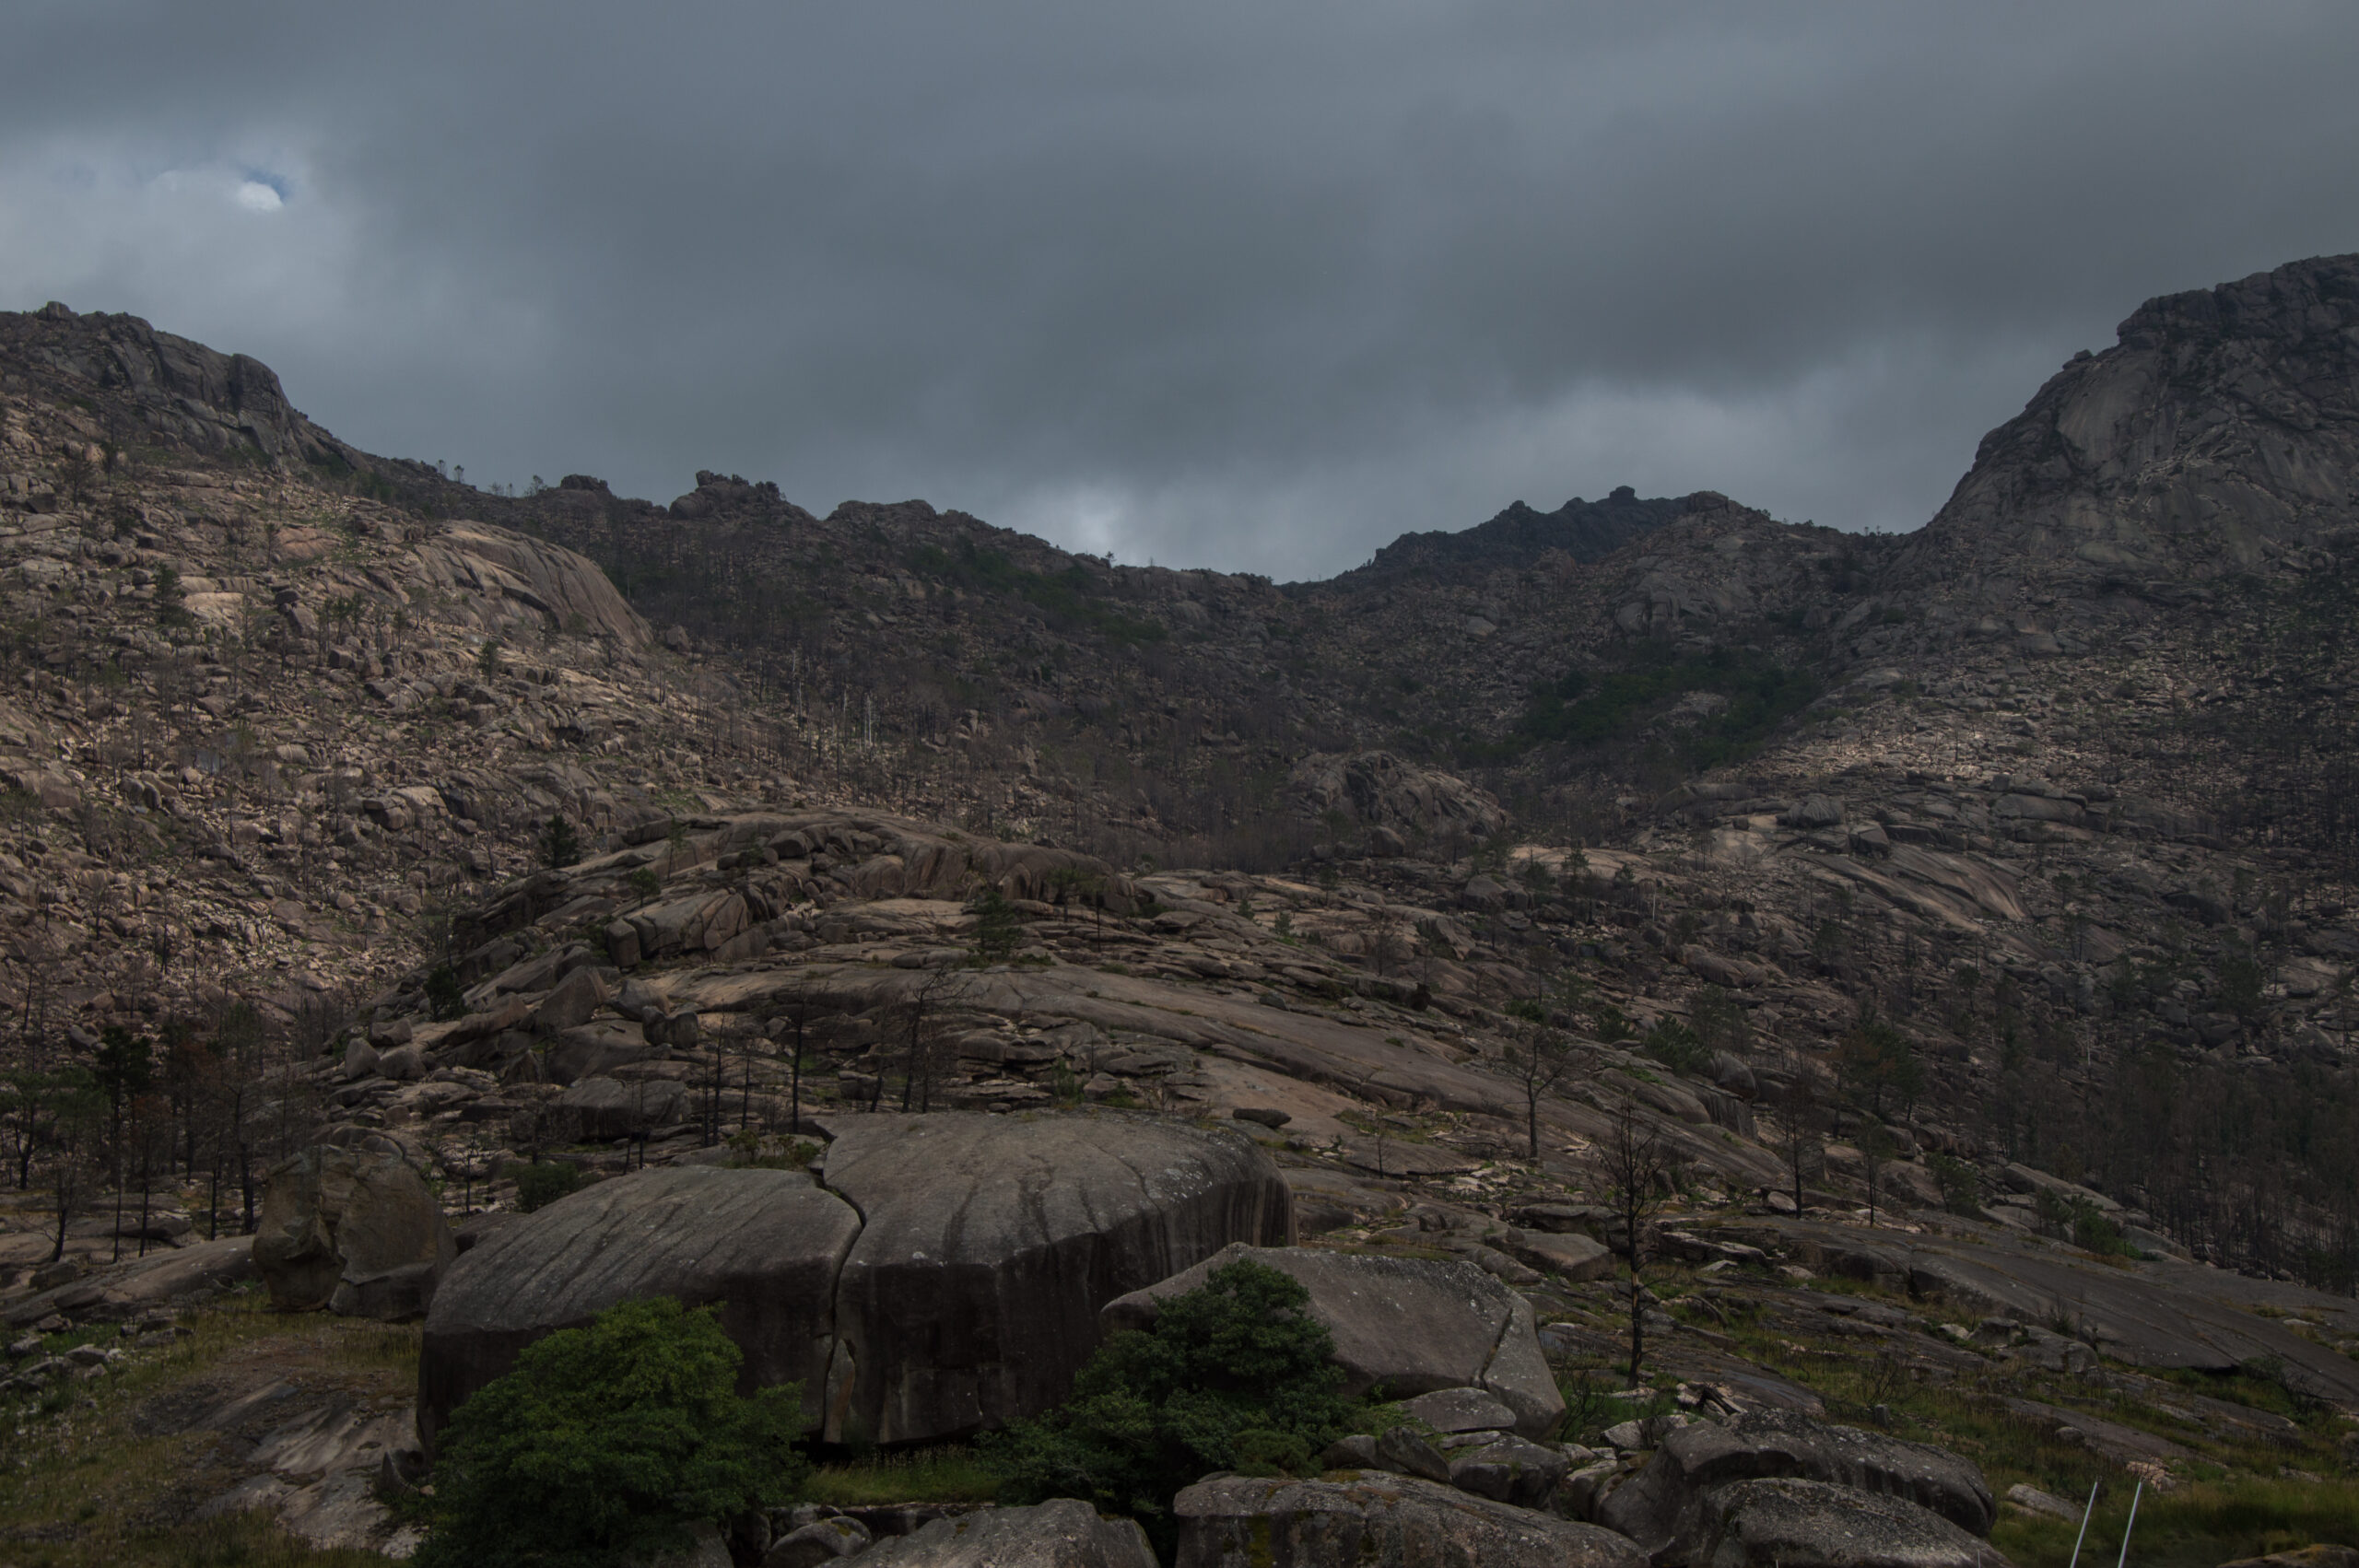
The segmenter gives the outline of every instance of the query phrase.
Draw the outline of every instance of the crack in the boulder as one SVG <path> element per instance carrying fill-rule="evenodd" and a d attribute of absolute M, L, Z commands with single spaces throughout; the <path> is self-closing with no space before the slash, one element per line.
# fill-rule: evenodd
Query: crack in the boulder
<path fill-rule="evenodd" d="M 1477 1374 L 1476 1387 L 1491 1391 L 1490 1375 L 1508 1337 L 1512 1333 L 1516 1324 L 1516 1315 L 1511 1302 L 1505 1306 L 1499 1330 Z"/>
<path fill-rule="evenodd" d="M 823 1154 L 818 1170 L 812 1172 L 815 1186 L 837 1199 L 851 1211 L 858 1222 L 835 1260 L 827 1293 L 827 1316 L 823 1336 L 827 1350 L 821 1397 L 820 1435 L 832 1442 L 843 1429 L 843 1417 L 857 1381 L 857 1352 L 839 1329 L 847 1318 L 846 1305 L 842 1299 L 847 1265 L 867 1227 L 868 1215 L 852 1196 L 826 1180 L 826 1162 Z"/>

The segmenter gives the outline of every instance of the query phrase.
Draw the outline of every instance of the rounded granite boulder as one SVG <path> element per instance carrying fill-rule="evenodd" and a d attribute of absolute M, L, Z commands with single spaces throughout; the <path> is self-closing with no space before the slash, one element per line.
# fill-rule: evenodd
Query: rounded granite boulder
<path fill-rule="evenodd" d="M 426 1322 L 420 1360 L 418 1424 L 428 1449 L 449 1413 L 484 1385 L 508 1372 L 526 1344 L 559 1329 L 584 1326 L 604 1310 L 627 1300 L 666 1294 L 692 1306 L 718 1305 L 720 1324 L 745 1353 L 741 1388 L 803 1382 L 806 1410 L 815 1411 L 833 1344 L 833 1281 L 861 1225 L 857 1211 L 797 1171 L 678 1166 L 646 1170 L 593 1185 L 496 1229 L 461 1257 L 439 1290 Z"/>
<path fill-rule="evenodd" d="M 1102 1111 L 1031 1117 L 969 1114 L 839 1118 L 822 1180 L 860 1210 L 865 1223 L 843 1266 L 837 1295 L 838 1360 L 829 1378 L 824 1435 L 830 1442 L 904 1443 L 977 1432 L 1057 1404 L 1102 1335 L 1097 1314 L 1110 1301 L 1185 1270 L 1233 1243 L 1282 1246 L 1292 1240 L 1291 1193 L 1268 1154 L 1239 1133 L 1152 1117 Z"/>
<path fill-rule="evenodd" d="M 269 1171 L 252 1246 L 252 1261 L 278 1310 L 329 1309 L 340 1315 L 399 1319 L 422 1315 L 457 1255 L 454 1238 L 425 1178 L 397 1152 L 318 1145 L 302 1151 Z"/>
<path fill-rule="evenodd" d="M 599 1183 L 501 1227 L 463 1256 L 437 1295 L 421 1350 L 419 1424 L 427 1442 L 459 1402 L 510 1367 L 524 1344 L 634 1297 L 669 1293 L 692 1305 L 720 1303 L 720 1323 L 746 1353 L 746 1387 L 801 1380 L 817 1434 L 828 1442 L 902 1444 L 964 1435 L 1046 1410 L 1062 1399 L 1101 1336 L 1098 1311 L 1109 1301 L 1184 1270 L 1231 1244 L 1282 1245 L 1292 1238 L 1290 1191 L 1266 1153 L 1237 1133 L 1152 1117 L 1090 1111 L 1026 1117 L 962 1113 L 839 1117 L 817 1174 L 698 1166 L 661 1167 Z"/>

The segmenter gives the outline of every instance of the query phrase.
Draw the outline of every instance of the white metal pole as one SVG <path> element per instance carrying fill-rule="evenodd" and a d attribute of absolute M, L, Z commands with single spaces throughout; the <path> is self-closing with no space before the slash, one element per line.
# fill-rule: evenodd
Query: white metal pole
<path fill-rule="evenodd" d="M 2126 1526 L 2117 1568 L 2125 1568 L 2128 1550 L 2134 1525 L 2139 1501 L 2142 1494 L 2142 1480 L 2133 1492 L 2132 1504 Z"/>
<path fill-rule="evenodd" d="M 2077 1559 L 2084 1540 L 2087 1528 L 2093 1514 L 2094 1505 L 2101 1482 L 2094 1482 L 2084 1510 L 2072 1554 L 2071 1568 L 2077 1568 Z"/>

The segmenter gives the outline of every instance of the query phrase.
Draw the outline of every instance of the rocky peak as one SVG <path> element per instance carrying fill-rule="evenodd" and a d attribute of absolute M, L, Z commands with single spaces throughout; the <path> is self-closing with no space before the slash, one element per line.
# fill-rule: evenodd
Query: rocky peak
<path fill-rule="evenodd" d="M 1369 563 L 1336 579 L 1341 584 L 1359 578 L 1372 582 L 1418 577 L 1467 581 L 1496 569 L 1527 568 L 1555 551 L 1582 562 L 1596 561 L 1689 510 L 1702 497 L 1676 499 L 1639 497 L 1625 485 L 1595 502 L 1575 497 L 1552 512 L 1541 512 L 1519 499 L 1477 527 L 1456 532 L 1438 531 L 1405 533 L 1379 550 Z"/>
<path fill-rule="evenodd" d="M 697 488 L 675 499 L 668 509 L 671 517 L 680 521 L 809 522 L 815 521 L 804 509 L 784 500 L 775 481 L 748 482 L 741 476 L 699 469 L 696 474 Z"/>
<path fill-rule="evenodd" d="M 21 375 L 53 383 L 43 390 L 85 410 L 98 427 L 93 437 L 123 446 L 160 441 L 213 455 L 254 451 L 281 465 L 312 462 L 346 467 L 356 454 L 290 405 L 274 371 L 250 356 L 224 354 L 187 339 L 154 330 L 147 321 L 127 314 L 77 313 L 53 301 L 36 313 L 0 312 L 0 357 Z"/>
<path fill-rule="evenodd" d="M 2318 549 L 2337 546 L 2359 521 L 2359 254 L 2306 260 L 2226 285 L 2150 299 L 2120 325 L 2117 345 L 2099 355 L 2079 354 L 2041 389 L 2022 414 L 1988 435 L 1951 499 L 1897 563 L 1897 579 L 1925 589 L 1963 572 L 2030 569 L 2101 580 L 2241 574 L 2279 566 L 2309 570 Z"/>

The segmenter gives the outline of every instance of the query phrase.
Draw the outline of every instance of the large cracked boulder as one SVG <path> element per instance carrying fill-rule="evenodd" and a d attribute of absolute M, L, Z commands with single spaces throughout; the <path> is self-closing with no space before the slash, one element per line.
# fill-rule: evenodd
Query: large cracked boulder
<path fill-rule="evenodd" d="M 967 1114 L 839 1119 L 824 1159 L 824 1183 L 860 1209 L 865 1223 L 843 1267 L 838 1292 L 837 1360 L 828 1378 L 823 1434 L 828 1442 L 902 1443 L 973 1433 L 1059 1403 L 1100 1337 L 1098 1312 L 1109 1301 L 1181 1272 L 1234 1243 L 1283 1246 L 1291 1241 L 1291 1192 L 1267 1154 L 1244 1136 L 1156 1117 L 1099 1113 L 1028 1118 Z"/>
<path fill-rule="evenodd" d="M 510 1370 L 523 1347 L 554 1330 L 585 1326 L 601 1312 L 626 1300 L 668 1294 L 693 1307 L 718 1304 L 720 1324 L 745 1353 L 742 1388 L 802 1382 L 807 1412 L 816 1412 L 833 1345 L 833 1281 L 861 1226 L 858 1211 L 798 1172 L 683 1166 L 652 1169 L 593 1185 L 491 1232 L 461 1258 L 439 1292 L 426 1323 L 420 1359 L 418 1423 L 428 1446 L 452 1410 L 484 1385 Z"/>
<path fill-rule="evenodd" d="M 1101 1518 L 1090 1504 L 1068 1497 L 1025 1507 L 990 1508 L 935 1519 L 906 1536 L 885 1539 L 857 1556 L 862 1568 L 1156 1568 L 1155 1554 L 1139 1525 L 1133 1520 Z"/>
<path fill-rule="evenodd" d="M 1216 1476 L 1180 1491 L 1172 1505 L 1180 1531 L 1175 1568 L 1258 1568 L 1273 1562 L 1292 1568 L 1646 1568 L 1646 1558 L 1630 1541 L 1610 1530 L 1489 1500 L 1426 1480 L 1375 1472 L 1338 1472 L 1336 1479 L 1311 1480 Z"/>
<path fill-rule="evenodd" d="M 416 1168 L 398 1153 L 322 1146 L 305 1150 L 270 1170 L 252 1248 L 252 1263 L 279 1310 L 329 1309 L 342 1315 L 393 1319 L 422 1315 L 457 1256 L 456 1245 L 436 1198 Z"/>
<path fill-rule="evenodd" d="M 462 1399 L 509 1367 L 524 1344 L 633 1297 L 669 1293 L 693 1305 L 721 1303 L 721 1325 L 745 1352 L 747 1387 L 801 1380 L 817 1434 L 828 1442 L 899 1444 L 965 1435 L 1059 1403 L 1099 1338 L 1098 1310 L 1109 1300 L 1181 1270 L 1234 1241 L 1285 1242 L 1291 1227 L 1289 1190 L 1264 1152 L 1237 1133 L 1104 1112 L 1026 1118 L 968 1114 L 840 1118 L 817 1182 L 799 1172 L 664 1167 L 600 1183 L 502 1226 L 468 1251 L 438 1296 L 421 1350 L 419 1422 L 427 1440 Z"/>
<path fill-rule="evenodd" d="M 1300 1281 L 1309 1292 L 1309 1312 L 1333 1336 L 1336 1361 L 1346 1372 L 1345 1392 L 1355 1396 L 1380 1387 L 1391 1397 L 1404 1398 L 1449 1388 L 1482 1388 L 1513 1411 L 1515 1431 L 1532 1438 L 1548 1436 L 1565 1413 L 1562 1398 L 1541 1349 L 1531 1306 L 1520 1294 L 1471 1263 L 1235 1245 L 1180 1274 L 1112 1302 L 1103 1314 L 1109 1329 L 1151 1328 L 1162 1299 L 1198 1287 L 1213 1270 L 1241 1258 L 1276 1269 Z"/>
<path fill-rule="evenodd" d="M 1760 1538 L 1783 1539 L 1796 1528 L 1790 1522 L 1805 1505 L 1865 1509 L 1871 1500 L 1895 1499 L 1904 1509 L 1877 1514 L 1903 1523 L 1919 1514 L 1931 1521 L 1917 1533 L 1948 1539 L 1933 1523 L 1968 1539 L 1987 1535 L 1996 1518 L 1994 1499 L 1978 1466 L 1948 1450 L 1783 1411 L 1756 1410 L 1720 1423 L 1697 1422 L 1672 1431 L 1649 1465 L 1607 1495 L 1597 1511 L 1597 1521 L 1635 1539 L 1657 1563 L 1720 1564 L 1717 1541 L 1755 1527 L 1727 1522 L 1757 1517 Z M 1738 1492 L 1740 1484 L 1771 1480 L 1811 1482 L 1811 1488 L 1762 1492 Z"/>

